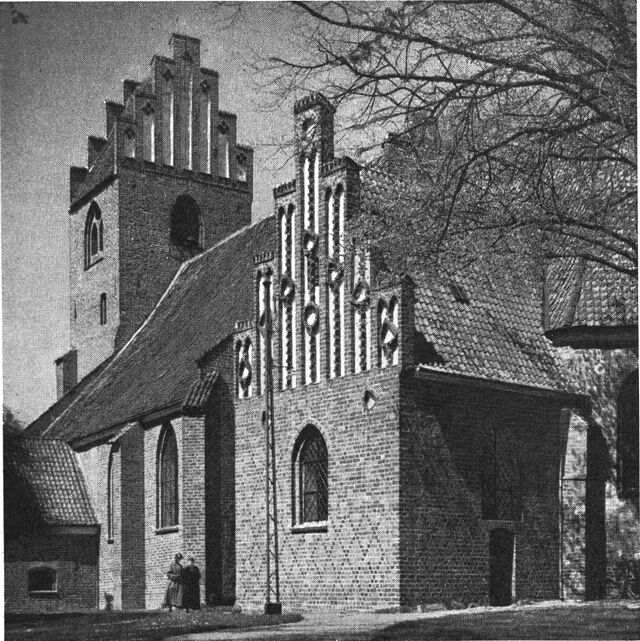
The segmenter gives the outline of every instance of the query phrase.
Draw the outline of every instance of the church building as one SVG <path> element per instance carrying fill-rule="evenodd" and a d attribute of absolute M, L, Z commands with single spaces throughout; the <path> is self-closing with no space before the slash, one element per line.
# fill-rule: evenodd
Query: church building
<path fill-rule="evenodd" d="M 568 409 L 585 400 L 572 392 L 544 335 L 539 300 L 514 293 L 509 284 L 479 270 L 459 281 L 440 281 L 424 274 L 394 275 L 377 262 L 356 223 L 357 213 L 371 212 L 403 191 L 399 178 L 334 154 L 334 108 L 321 94 L 308 95 L 294 104 L 295 176 L 274 189 L 273 212 L 251 212 L 253 151 L 236 141 L 236 116 L 218 109 L 218 73 L 200 66 L 200 41 L 174 33 L 172 58 L 153 57 L 150 77 L 140 83 L 125 80 L 123 104 L 106 103 L 106 138 L 89 137 L 88 168 L 72 168 L 69 211 L 71 347 L 57 362 L 60 399 L 26 430 L 29 437 L 64 440 L 77 454 L 100 531 L 97 594 L 112 596 L 115 608 L 157 608 L 162 605 L 168 567 L 176 552 L 194 556 L 202 571 L 206 602 L 262 609 L 267 598 L 267 531 L 277 538 L 280 601 L 286 609 L 324 607 L 355 609 L 401 608 L 446 601 L 503 605 L 522 599 L 551 599 L 559 597 L 559 481 L 568 427 Z M 267 484 L 277 497 L 277 510 L 265 500 Z M 266 445 L 272 427 L 273 450 Z"/>

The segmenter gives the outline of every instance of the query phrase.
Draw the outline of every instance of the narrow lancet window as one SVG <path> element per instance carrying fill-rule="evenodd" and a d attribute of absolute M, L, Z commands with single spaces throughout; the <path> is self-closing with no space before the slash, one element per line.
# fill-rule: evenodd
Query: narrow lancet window
<path fill-rule="evenodd" d="M 107 297 L 106 293 L 102 293 L 100 297 L 100 324 L 104 326 L 107 322 Z"/>

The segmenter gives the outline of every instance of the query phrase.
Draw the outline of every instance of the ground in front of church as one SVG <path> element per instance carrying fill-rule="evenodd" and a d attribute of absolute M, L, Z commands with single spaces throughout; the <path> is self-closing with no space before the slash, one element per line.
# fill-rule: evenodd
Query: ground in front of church
<path fill-rule="evenodd" d="M 271 641 L 278 639 L 289 641 L 412 641 L 479 639 L 640 639 L 640 601 L 606 601 L 589 603 L 549 602 L 543 604 L 517 605 L 505 608 L 475 608 L 462 610 L 401 613 L 349 613 L 323 612 L 305 613 L 303 620 L 298 616 L 285 614 L 282 618 L 231 612 L 221 608 L 208 609 L 198 613 L 166 612 L 127 613 L 120 612 L 51 617 L 6 623 L 5 632 L 7 641 L 27 640 L 50 641 L 64 639 L 71 641 L 97 640 L 102 641 L 159 641 L 163 639 L 186 641 L 221 641 L 232 640 Z"/>

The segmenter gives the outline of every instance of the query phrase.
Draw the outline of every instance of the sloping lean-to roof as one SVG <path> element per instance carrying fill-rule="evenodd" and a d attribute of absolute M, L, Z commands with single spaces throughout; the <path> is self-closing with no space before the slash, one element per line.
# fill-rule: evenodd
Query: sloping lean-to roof
<path fill-rule="evenodd" d="M 58 438 L 71 443 L 143 417 L 149 413 L 182 403 L 198 375 L 197 359 L 233 333 L 236 321 L 250 319 L 253 312 L 253 290 L 252 285 L 253 255 L 275 247 L 275 219 L 270 217 L 237 232 L 202 254 L 184 264 L 148 319 L 99 376 L 78 395 L 75 401 L 42 432 L 45 436 Z"/>
<path fill-rule="evenodd" d="M 91 503 L 83 474 L 76 453 L 65 443 L 59 440 L 5 436 L 3 458 L 4 463 L 5 527 L 10 530 L 27 526 L 31 528 L 41 525 L 50 526 L 92 526 L 98 523 Z"/>

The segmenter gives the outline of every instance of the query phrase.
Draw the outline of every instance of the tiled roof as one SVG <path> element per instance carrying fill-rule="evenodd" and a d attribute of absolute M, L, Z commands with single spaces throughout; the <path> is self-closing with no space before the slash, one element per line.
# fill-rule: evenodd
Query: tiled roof
<path fill-rule="evenodd" d="M 35 526 L 36 524 L 75 526 L 98 524 L 90 501 L 84 477 L 76 453 L 65 443 L 59 440 L 4 436 L 4 456 L 5 528 L 13 528 L 20 524 Z M 29 523 L 24 523 L 27 516 Z"/>
<path fill-rule="evenodd" d="M 99 376 L 79 394 L 76 400 L 44 432 L 45 436 L 59 438 L 69 442 L 136 419 L 161 408 L 182 404 L 192 384 L 199 376 L 197 361 L 201 356 L 234 332 L 235 322 L 251 318 L 253 308 L 252 289 L 253 255 L 275 247 L 275 219 L 271 217 L 241 230 L 207 251 L 184 264 L 148 319 Z"/>
<path fill-rule="evenodd" d="M 595 237 L 586 246 L 588 253 L 624 268 L 618 271 L 604 264 L 581 257 L 583 246 L 570 235 L 560 235 L 554 253 L 561 257 L 552 259 L 545 267 L 546 306 L 547 330 L 573 328 L 612 328 L 624 326 L 638 326 L 638 305 L 637 280 L 622 270 L 633 268 L 632 257 L 635 251 L 629 242 L 637 245 L 637 173 L 620 165 L 604 166 L 595 178 L 604 195 L 616 196 L 613 206 L 603 197 L 602 211 L 598 211 L 598 222 L 605 231 L 592 232 Z M 586 210 L 587 202 L 578 192 L 581 186 L 576 183 L 576 211 L 572 212 L 575 218 L 590 221 L 593 213 Z M 577 230 L 588 237 L 589 231 Z M 599 248 L 598 242 L 602 243 L 607 249 Z M 601 204 L 588 202 L 589 207 Z"/>
<path fill-rule="evenodd" d="M 599 327 L 638 326 L 638 305 L 637 282 L 629 276 L 602 265 L 584 261 L 578 258 L 566 258 L 553 261 L 547 268 L 546 273 L 548 329 L 561 329 L 571 327 Z"/>
<path fill-rule="evenodd" d="M 187 415 L 192 414 L 197 414 L 203 411 L 211 396 L 215 383 L 219 376 L 218 372 L 214 370 L 204 375 L 201 379 L 194 382 L 191 386 L 188 392 L 182 407 L 182 412 Z"/>
<path fill-rule="evenodd" d="M 551 343 L 543 335 L 540 302 L 536 292 L 515 292 L 505 279 L 495 280 L 489 275 L 477 272 L 457 281 L 467 296 L 469 302 L 461 302 L 461 297 L 451 284 L 424 277 L 416 277 L 416 330 L 420 333 L 416 347 L 418 361 L 424 368 L 454 374 L 518 385 L 529 386 L 557 391 L 573 392 L 556 361 Z"/>

